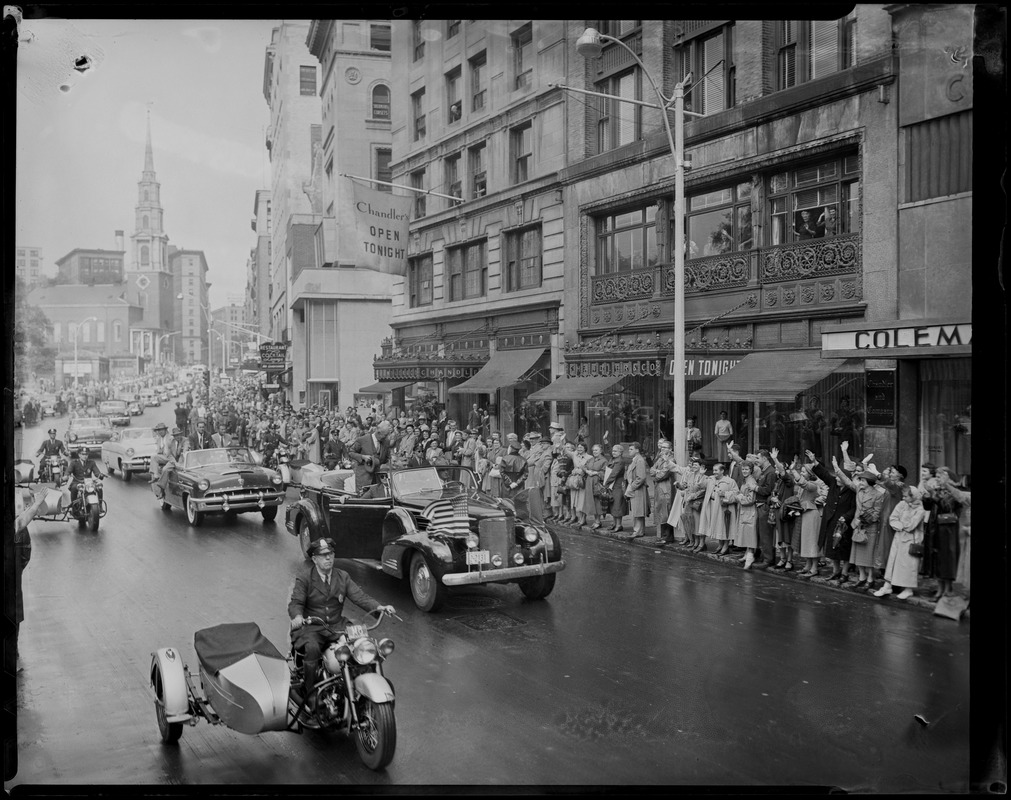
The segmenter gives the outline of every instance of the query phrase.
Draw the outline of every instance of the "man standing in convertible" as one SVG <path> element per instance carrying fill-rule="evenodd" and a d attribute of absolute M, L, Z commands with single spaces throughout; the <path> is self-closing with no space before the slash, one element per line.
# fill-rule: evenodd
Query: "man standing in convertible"
<path fill-rule="evenodd" d="M 349 622 L 342 615 L 345 597 L 366 611 L 384 610 L 391 614 L 396 613 L 393 606 L 380 604 L 364 592 L 351 578 L 348 573 L 334 566 L 333 539 L 321 538 L 309 547 L 312 564 L 303 567 L 297 575 L 288 608 L 294 647 L 304 647 L 303 676 L 303 699 L 308 698 L 307 707 L 314 710 L 316 697 L 310 695 L 315 684 L 319 661 L 324 647 L 337 639 Z M 318 624 L 305 624 L 305 618 L 310 616 L 322 618 L 337 634 L 331 633 Z"/>

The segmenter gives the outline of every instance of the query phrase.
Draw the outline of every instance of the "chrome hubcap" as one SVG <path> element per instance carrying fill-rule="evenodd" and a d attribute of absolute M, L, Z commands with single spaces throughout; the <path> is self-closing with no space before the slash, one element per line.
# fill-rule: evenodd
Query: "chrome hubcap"
<path fill-rule="evenodd" d="M 415 585 L 418 595 L 423 597 L 427 596 L 431 589 L 430 583 L 431 581 L 431 575 L 426 564 L 421 564 L 417 569 L 415 575 Z"/>

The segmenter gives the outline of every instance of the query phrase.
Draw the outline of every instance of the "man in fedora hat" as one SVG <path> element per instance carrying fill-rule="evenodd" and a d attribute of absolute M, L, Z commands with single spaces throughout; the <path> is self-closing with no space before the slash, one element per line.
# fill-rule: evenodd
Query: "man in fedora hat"
<path fill-rule="evenodd" d="M 548 477 L 552 459 L 551 446 L 546 442 L 542 442 L 540 433 L 535 431 L 526 434 L 524 438 L 530 443 L 530 450 L 526 456 L 527 469 L 526 486 L 529 490 L 528 503 L 530 519 L 537 522 L 543 522 L 546 499 L 544 495 L 550 488 Z"/>
<path fill-rule="evenodd" d="M 158 480 L 161 470 L 169 460 L 170 456 L 168 451 L 171 440 L 168 432 L 167 425 L 163 422 L 159 422 L 153 429 L 155 435 L 156 445 L 156 451 L 150 459 L 150 478 L 149 483 L 154 483 Z"/>
<path fill-rule="evenodd" d="M 316 698 L 310 694 L 315 684 L 322 648 L 337 639 L 349 623 L 342 615 L 345 597 L 368 612 L 383 610 L 391 614 L 396 612 L 392 605 L 382 605 L 363 591 L 346 572 L 334 566 L 334 544 L 332 539 L 322 538 L 312 543 L 309 548 L 311 563 L 302 567 L 298 572 L 288 607 L 293 646 L 304 648 L 303 675 L 303 695 L 299 700 L 306 700 L 309 707 L 314 709 Z M 307 624 L 306 617 L 322 618 L 337 633 L 331 633 L 317 623 Z"/>
<path fill-rule="evenodd" d="M 528 462 L 519 454 L 520 446 L 518 436 L 514 433 L 509 433 L 507 437 L 507 454 L 499 457 L 498 462 L 499 466 L 502 496 L 508 499 L 514 498 L 517 494 L 525 489 L 528 472 Z"/>
<path fill-rule="evenodd" d="M 171 430 L 171 439 L 166 446 L 165 454 L 166 458 L 162 464 L 154 491 L 159 499 L 164 497 L 171 476 L 183 454 L 188 448 L 188 440 L 184 438 L 182 429 L 177 426 Z"/>
<path fill-rule="evenodd" d="M 625 496 L 628 500 L 629 512 L 633 520 L 633 530 L 629 538 L 634 539 L 644 536 L 646 518 L 650 512 L 647 484 L 648 469 L 644 458 L 640 453 L 641 448 L 638 441 L 629 443 L 628 450 L 631 461 L 625 472 L 626 483 Z"/>

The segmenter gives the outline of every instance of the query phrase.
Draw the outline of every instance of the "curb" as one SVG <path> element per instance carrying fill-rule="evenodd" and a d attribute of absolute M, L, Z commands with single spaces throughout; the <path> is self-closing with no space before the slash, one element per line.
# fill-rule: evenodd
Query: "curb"
<path fill-rule="evenodd" d="M 594 530 L 586 526 L 561 525 L 550 519 L 545 524 L 557 532 L 566 532 L 592 536 L 632 545 L 691 559 L 712 561 L 741 569 L 738 565 L 739 555 L 719 556 L 712 552 L 694 553 L 685 550 L 674 544 L 658 546 L 655 536 L 646 535 L 632 539 L 630 531 L 614 532 L 602 528 Z M 809 579 L 803 579 L 798 576 L 796 570 L 790 572 L 770 568 L 754 571 L 758 574 L 764 574 L 786 581 L 802 583 L 853 596 L 859 596 L 878 603 L 891 602 L 893 607 L 922 610 L 934 613 L 936 602 L 920 595 L 936 588 L 936 582 L 932 579 L 925 582 L 922 579 L 914 597 L 899 601 L 894 596 L 877 598 L 869 591 L 856 589 L 851 586 L 831 585 L 825 577 L 816 577 Z M 968 622 L 971 610 L 967 608 L 963 614 L 963 620 Z"/>

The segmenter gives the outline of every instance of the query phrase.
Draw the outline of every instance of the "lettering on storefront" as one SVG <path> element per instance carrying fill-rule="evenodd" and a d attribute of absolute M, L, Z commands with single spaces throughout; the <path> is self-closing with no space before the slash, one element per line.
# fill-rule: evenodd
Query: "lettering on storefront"
<path fill-rule="evenodd" d="M 741 358 L 726 358 L 722 359 L 698 357 L 689 357 L 685 359 L 684 374 L 686 379 L 699 379 L 714 378 L 727 373 L 740 362 Z M 665 380 L 675 380 L 675 374 L 674 357 L 668 357 L 664 374 Z"/>
<path fill-rule="evenodd" d="M 389 274 L 403 275 L 406 271 L 410 213 L 412 198 L 394 195 L 388 192 L 381 192 L 353 183 L 355 222 L 361 246 L 355 258 L 357 265 Z"/>
<path fill-rule="evenodd" d="M 822 332 L 822 350 L 825 355 L 852 351 L 856 353 L 870 351 L 896 351 L 916 349 L 920 352 L 950 348 L 969 348 L 972 343 L 972 323 L 952 323 L 948 324 L 929 324 L 898 326 L 888 326 L 864 330 L 826 331 Z M 901 357 L 901 351 L 893 354 Z"/>
<path fill-rule="evenodd" d="M 896 427 L 896 370 L 865 370 L 865 417 L 867 425 L 885 427 Z"/>

